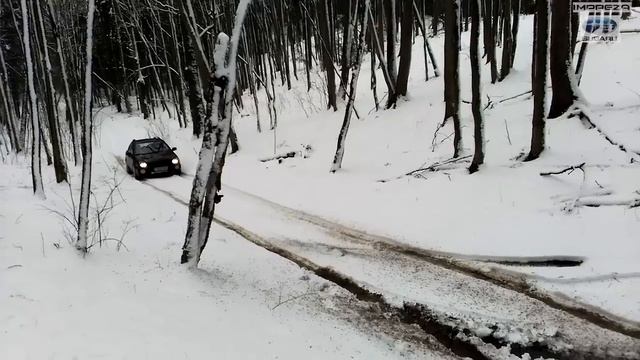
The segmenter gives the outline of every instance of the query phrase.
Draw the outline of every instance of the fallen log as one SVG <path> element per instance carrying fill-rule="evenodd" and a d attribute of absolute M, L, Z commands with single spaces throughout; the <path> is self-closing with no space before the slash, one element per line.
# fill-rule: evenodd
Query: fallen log
<path fill-rule="evenodd" d="M 266 162 L 276 160 L 280 161 L 281 160 L 287 158 L 291 158 L 296 156 L 300 154 L 300 152 L 296 151 L 292 151 L 288 152 L 279 154 L 266 158 L 260 159 L 261 162 Z"/>

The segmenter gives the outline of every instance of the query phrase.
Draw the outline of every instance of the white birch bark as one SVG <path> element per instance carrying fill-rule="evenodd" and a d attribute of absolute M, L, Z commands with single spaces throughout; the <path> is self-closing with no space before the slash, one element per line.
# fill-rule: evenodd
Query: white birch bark
<path fill-rule="evenodd" d="M 223 33 L 219 34 L 213 58 L 215 67 L 214 79 L 228 78 L 224 100 L 221 95 L 222 88 L 214 84 L 213 98 L 209 100 L 206 122 L 210 123 L 210 127 L 205 129 L 205 135 L 211 137 L 208 141 L 216 140 L 214 153 L 212 144 L 203 140 L 198 167 L 194 181 L 190 202 L 188 226 L 181 262 L 191 269 L 196 268 L 202 251 L 206 243 L 215 209 L 215 198 L 220 186 L 217 180 L 221 174 L 229 142 L 233 96 L 236 82 L 236 64 L 238 48 L 242 27 L 250 0 L 241 0 L 236 11 L 235 23 L 230 44 L 227 35 Z M 225 112 L 219 120 L 219 104 L 221 100 L 225 101 Z M 227 56 L 227 49 L 229 51 L 227 67 L 223 65 Z"/>
<path fill-rule="evenodd" d="M 352 70 L 352 79 L 350 85 L 350 94 L 345 113 L 343 124 L 339 136 L 335 157 L 330 171 L 335 172 L 341 168 L 345 147 L 346 139 L 349 128 L 351 116 L 354 108 L 354 103 L 356 95 L 356 91 L 362 62 L 365 51 L 366 38 L 368 21 L 367 20 L 367 15 L 369 11 L 369 0 L 365 0 L 362 28 L 360 35 L 358 57 L 356 66 Z"/>
<path fill-rule="evenodd" d="M 27 72 L 27 79 L 30 103 L 31 110 L 32 136 L 31 162 L 33 189 L 35 195 L 43 199 L 45 196 L 42 179 L 40 149 L 41 145 L 40 138 L 40 127 L 38 119 L 38 112 L 37 97 L 35 89 L 33 64 L 31 51 L 29 21 L 29 13 L 27 7 L 26 0 L 21 0 L 24 49 Z"/>
<path fill-rule="evenodd" d="M 215 209 L 215 197 L 221 188 L 221 184 L 220 180 L 229 143 L 232 121 L 233 99 L 237 73 L 236 69 L 238 48 L 243 25 L 248 6 L 252 0 L 242 0 L 238 5 L 235 18 L 235 23 L 231 39 L 228 57 L 228 62 L 222 73 L 216 72 L 216 77 L 228 76 L 228 82 L 225 94 L 225 99 L 224 114 L 221 120 L 218 124 L 217 140 L 216 149 L 213 166 L 209 175 L 202 219 L 200 226 L 200 236 L 201 244 L 204 245 L 208 239 L 210 229 Z M 213 61 L 221 61 L 224 59 L 220 58 Z M 220 51 L 216 56 L 222 56 Z"/>
<path fill-rule="evenodd" d="M 207 112 L 204 121 L 203 141 L 199 154 L 198 164 L 194 178 L 189 205 L 189 211 L 187 229 L 181 262 L 191 268 L 196 268 L 199 261 L 202 243 L 201 234 L 202 205 L 205 197 L 206 185 L 208 181 L 208 177 L 211 172 L 215 155 L 215 133 L 218 123 L 218 113 L 221 88 L 212 84 L 213 88 L 213 92 L 212 97 L 207 105 Z M 219 34 L 214 54 L 214 67 L 224 69 L 224 61 L 228 47 L 228 36 L 225 34 Z"/>
<path fill-rule="evenodd" d="M 84 253 L 88 251 L 88 242 L 89 208 L 91 181 L 92 155 L 92 113 L 91 109 L 92 87 L 92 61 L 93 39 L 93 27 L 95 8 L 95 0 L 89 0 L 87 18 L 86 57 L 85 80 L 84 105 L 83 138 L 82 145 L 83 157 L 82 180 L 78 216 L 78 236 L 76 246 L 77 249 Z"/>

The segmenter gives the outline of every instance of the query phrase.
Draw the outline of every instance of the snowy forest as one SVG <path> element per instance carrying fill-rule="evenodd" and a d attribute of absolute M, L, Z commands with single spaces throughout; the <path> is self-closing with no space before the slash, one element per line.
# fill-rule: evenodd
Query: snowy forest
<path fill-rule="evenodd" d="M 628 10 L 580 13 L 571 0 L 0 0 L 0 218 L 0 328 L 0 358 L 12 359 L 78 356 L 82 358 L 234 358 L 305 358 L 640 359 L 640 167 L 640 2 L 632 1 Z M 155 141 L 166 153 L 167 167 L 154 164 L 153 154 L 136 152 Z M 595 31 L 620 34 L 616 42 L 589 41 L 586 36 Z M 48 338 L 40 349 L 30 349 L 26 337 Z M 56 319 L 65 319 L 71 331 L 62 336 Z M 34 303 L 53 300 L 37 310 Z"/>

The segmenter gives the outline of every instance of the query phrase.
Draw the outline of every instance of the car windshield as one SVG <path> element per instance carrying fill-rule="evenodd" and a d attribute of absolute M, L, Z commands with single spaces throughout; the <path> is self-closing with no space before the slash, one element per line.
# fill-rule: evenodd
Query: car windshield
<path fill-rule="evenodd" d="M 143 155 L 148 154 L 163 152 L 170 150 L 170 148 L 162 141 L 151 141 L 147 142 L 141 142 L 135 144 L 135 154 Z"/>

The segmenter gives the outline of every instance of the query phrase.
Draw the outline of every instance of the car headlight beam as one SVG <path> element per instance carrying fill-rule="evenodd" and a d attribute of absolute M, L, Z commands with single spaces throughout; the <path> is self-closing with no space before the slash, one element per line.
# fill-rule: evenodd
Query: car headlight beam
<path fill-rule="evenodd" d="M 172 164 L 177 165 L 179 164 L 179 160 L 178 158 L 174 158 L 173 160 L 172 158 Z"/>
<path fill-rule="evenodd" d="M 143 161 L 144 162 L 140 162 L 139 165 L 139 167 L 145 169 L 143 168 L 147 168 L 147 163 Z"/>

